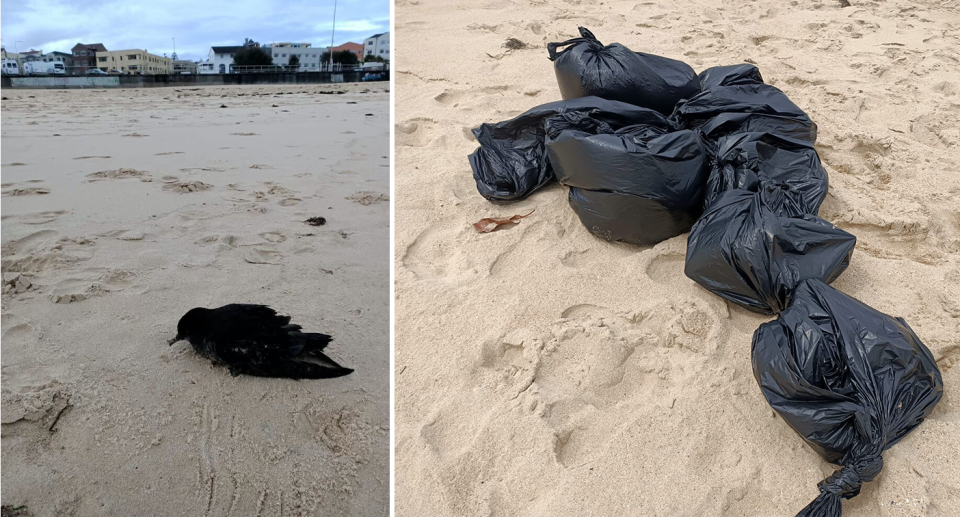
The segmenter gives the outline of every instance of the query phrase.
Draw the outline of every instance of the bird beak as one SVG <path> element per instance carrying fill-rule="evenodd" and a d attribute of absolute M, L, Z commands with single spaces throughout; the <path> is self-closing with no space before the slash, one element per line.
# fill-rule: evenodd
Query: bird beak
<path fill-rule="evenodd" d="M 168 345 L 171 346 L 182 339 L 180 335 L 178 334 L 173 338 L 169 340 L 168 341 Z"/>

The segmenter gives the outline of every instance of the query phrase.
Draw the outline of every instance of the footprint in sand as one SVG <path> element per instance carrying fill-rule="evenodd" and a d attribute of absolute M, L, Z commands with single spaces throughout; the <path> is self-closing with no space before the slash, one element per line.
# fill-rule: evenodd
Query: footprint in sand
<path fill-rule="evenodd" d="M 79 302 L 91 297 L 98 296 L 111 292 L 120 291 L 129 284 L 136 275 L 129 271 L 118 269 L 90 269 L 85 275 L 72 277 L 61 280 L 53 285 L 49 295 L 51 301 L 58 304 L 65 304 Z"/>
<path fill-rule="evenodd" d="M 176 154 L 186 154 L 183 152 L 178 151 L 174 151 L 172 152 L 168 152 L 156 153 L 155 156 L 178 155 Z"/>
<path fill-rule="evenodd" d="M 233 235 L 208 235 L 194 242 L 197 244 L 202 246 L 215 245 L 213 244 L 223 245 L 232 248 L 240 245 L 240 238 Z"/>
<path fill-rule="evenodd" d="M 2 163 L 2 167 L 8 167 L 23 166 L 27 165 L 26 163 L 16 162 L 11 162 L 13 163 L 3 164 Z"/>
<path fill-rule="evenodd" d="M 150 176 L 147 171 L 142 171 L 130 168 L 122 168 L 114 170 L 109 170 L 101 171 L 87 175 L 90 182 L 111 179 L 115 179 L 138 178 L 142 180 L 148 180 Z"/>
<path fill-rule="evenodd" d="M 39 212 L 14 216 L 3 216 L 1 220 L 6 220 L 9 218 L 13 218 L 17 219 L 24 224 L 36 225 L 45 224 L 55 221 L 62 215 L 69 213 L 66 211 L 45 211 Z"/>
<path fill-rule="evenodd" d="M 243 256 L 244 260 L 249 263 L 254 264 L 258 264 L 279 265 L 282 255 L 280 252 L 273 250 L 258 248 L 247 249 Z"/>
<path fill-rule="evenodd" d="M 21 294 L 35 287 L 30 278 L 25 274 L 14 272 L 10 272 L 8 273 L 3 273 L 3 292 L 6 294 Z"/>
<path fill-rule="evenodd" d="M 5 197 L 12 196 L 44 195 L 50 193 L 50 191 L 48 188 L 35 187 L 33 188 L 15 188 L 3 191 L 1 195 Z"/>
<path fill-rule="evenodd" d="M 286 240 L 286 236 L 282 232 L 276 231 L 269 232 L 264 232 L 257 235 L 268 241 L 274 243 L 278 243 L 282 242 Z"/>
<path fill-rule="evenodd" d="M 31 428 L 31 432 L 55 432 L 57 425 L 63 416 L 72 406 L 72 392 L 55 379 L 42 385 L 20 386 L 15 391 L 5 388 L 2 395 L 4 410 L 2 420 L 5 436 L 9 430 L 14 435 L 24 432 L 24 428 L 10 425 L 22 422 L 32 422 L 39 427 Z M 4 506 L 4 516 L 8 507 Z"/>
<path fill-rule="evenodd" d="M 101 235 L 114 238 L 119 240 L 130 241 L 141 241 L 145 238 L 145 234 L 141 231 L 125 230 L 115 230 Z"/>
<path fill-rule="evenodd" d="M 426 147 L 438 141 L 442 136 L 437 133 L 438 123 L 433 119 L 417 117 L 396 125 L 396 142 L 398 146 L 413 147 Z"/>
<path fill-rule="evenodd" d="M 361 191 L 344 198 L 347 200 L 355 202 L 365 206 L 389 201 L 389 197 L 385 194 L 380 194 L 370 191 Z"/>
<path fill-rule="evenodd" d="M 99 156 L 82 156 L 73 158 L 74 160 L 95 159 L 108 159 L 112 157 L 110 156 L 105 155 L 101 155 Z"/>
<path fill-rule="evenodd" d="M 198 181 L 191 181 L 185 182 L 174 181 L 170 182 L 166 182 L 162 188 L 165 191 L 172 191 L 178 193 L 188 193 L 211 189 L 213 185 Z"/>

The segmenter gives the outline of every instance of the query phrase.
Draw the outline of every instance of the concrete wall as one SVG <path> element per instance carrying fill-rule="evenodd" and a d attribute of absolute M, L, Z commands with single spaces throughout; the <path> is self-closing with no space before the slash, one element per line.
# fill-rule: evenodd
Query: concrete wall
<path fill-rule="evenodd" d="M 121 83 L 119 76 L 91 76 L 85 77 L 63 76 L 44 76 L 40 77 L 4 77 L 2 87 L 25 88 L 40 88 L 55 89 L 78 88 L 103 88 L 120 87 Z"/>
<path fill-rule="evenodd" d="M 107 88 L 112 87 L 135 88 L 171 86 L 212 86 L 254 84 L 318 84 L 360 82 L 368 72 L 323 72 L 307 73 L 280 72 L 276 73 L 254 73 L 183 75 L 128 75 L 101 77 L 94 76 L 82 77 L 2 77 L 2 87 L 25 88 L 48 88 L 55 89 L 78 88 Z M 389 71 L 383 73 L 383 80 L 389 81 Z"/>

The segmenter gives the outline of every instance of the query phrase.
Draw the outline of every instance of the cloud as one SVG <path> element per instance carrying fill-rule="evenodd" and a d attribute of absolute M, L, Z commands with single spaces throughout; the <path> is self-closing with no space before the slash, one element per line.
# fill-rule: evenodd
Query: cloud
<path fill-rule="evenodd" d="M 162 2 L 138 0 L 4 0 L 0 6 L 0 34 L 4 47 L 10 50 L 37 49 L 68 52 L 75 43 L 103 43 L 109 50 L 144 48 L 155 54 L 172 54 L 175 37 L 177 55 L 183 59 L 204 59 L 211 45 L 238 45 L 246 36 L 262 43 L 279 42 L 308 42 L 320 48 L 329 45 L 333 20 L 334 0 L 241 0 L 229 1 L 166 0 Z M 361 43 L 368 35 L 389 30 L 390 0 L 337 0 L 336 45 L 351 41 Z"/>

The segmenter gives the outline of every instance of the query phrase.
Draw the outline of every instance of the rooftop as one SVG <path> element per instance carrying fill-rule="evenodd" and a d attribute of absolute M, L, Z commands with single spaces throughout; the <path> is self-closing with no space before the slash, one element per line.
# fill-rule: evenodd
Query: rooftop
<path fill-rule="evenodd" d="M 99 51 L 107 51 L 106 47 L 102 43 L 98 43 L 88 44 L 79 43 L 74 46 L 72 50 L 85 49 Z"/>
<path fill-rule="evenodd" d="M 213 46 L 211 47 L 214 53 L 220 54 L 225 53 L 235 53 L 245 48 L 245 46 L 241 45 L 239 46 Z"/>

